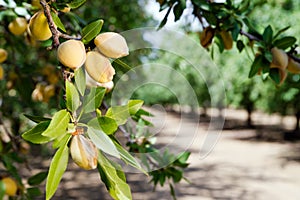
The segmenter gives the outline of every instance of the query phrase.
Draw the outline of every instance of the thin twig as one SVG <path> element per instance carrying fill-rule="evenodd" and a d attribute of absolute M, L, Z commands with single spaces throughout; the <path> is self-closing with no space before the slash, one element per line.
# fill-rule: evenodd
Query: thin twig
<path fill-rule="evenodd" d="M 52 34 L 53 40 L 52 48 L 56 48 L 55 49 L 59 46 L 60 42 L 59 41 L 60 33 L 57 29 L 53 20 L 51 14 L 50 6 L 48 4 L 45 0 L 41 0 L 40 3 L 42 6 L 43 7 L 45 16 L 46 16 L 49 27 Z"/>
<path fill-rule="evenodd" d="M 262 40 L 257 37 L 249 33 L 244 31 L 241 29 L 240 32 L 240 34 L 245 36 L 249 38 L 251 40 L 260 41 Z"/>

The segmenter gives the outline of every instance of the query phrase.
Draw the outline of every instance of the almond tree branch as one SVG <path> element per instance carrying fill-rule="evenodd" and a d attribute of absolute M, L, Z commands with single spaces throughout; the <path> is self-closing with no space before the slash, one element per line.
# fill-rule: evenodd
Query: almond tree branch
<path fill-rule="evenodd" d="M 261 39 L 249 33 L 244 31 L 241 29 L 240 32 L 240 34 L 245 36 L 249 38 L 250 40 L 261 41 Z"/>
<path fill-rule="evenodd" d="M 46 16 L 49 27 L 52 34 L 53 40 L 52 48 L 56 49 L 60 44 L 59 38 L 70 39 L 81 39 L 65 34 L 61 33 L 57 28 L 55 24 L 51 15 L 51 9 L 46 0 L 41 0 L 40 3 L 42 6 L 43 7 L 45 16 Z"/>
<path fill-rule="evenodd" d="M 59 39 L 60 35 L 60 33 L 57 29 L 51 15 L 50 5 L 49 7 L 48 3 L 44 0 L 40 0 L 40 4 L 41 4 L 44 10 L 44 13 L 47 19 L 48 24 L 52 34 L 53 40 L 52 48 L 56 48 L 55 49 L 60 45 Z"/>

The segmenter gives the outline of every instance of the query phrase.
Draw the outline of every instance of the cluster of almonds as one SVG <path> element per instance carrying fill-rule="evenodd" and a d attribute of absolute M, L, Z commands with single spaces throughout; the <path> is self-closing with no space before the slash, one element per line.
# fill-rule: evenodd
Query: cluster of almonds
<path fill-rule="evenodd" d="M 28 24 L 26 17 L 17 17 L 12 21 L 9 23 L 8 28 L 11 33 L 17 36 L 23 35 L 25 33 L 27 39 L 29 43 L 34 44 L 35 44 L 35 41 L 43 41 L 47 40 L 51 38 L 52 34 L 49 27 L 46 16 L 45 17 L 44 11 L 39 1 L 37 0 L 32 0 L 31 4 L 33 9 L 38 9 L 38 10 L 30 19 Z M 64 9 L 58 11 L 63 12 L 67 12 L 71 11 L 69 7 L 65 7 Z"/>
<path fill-rule="evenodd" d="M 126 41 L 120 34 L 112 32 L 107 32 L 98 35 L 94 40 L 96 47 L 94 50 L 86 52 L 84 44 L 78 40 L 68 40 L 60 44 L 57 50 L 57 56 L 60 62 L 65 66 L 75 71 L 82 67 L 84 64 L 86 72 L 86 82 L 87 86 L 94 87 L 100 86 L 105 87 L 108 92 L 114 87 L 113 78 L 115 71 L 111 64 L 109 57 L 114 59 L 129 55 L 129 50 Z M 68 131 L 73 134 L 70 145 L 70 154 L 75 163 L 80 167 L 87 170 L 96 168 L 97 166 L 98 150 L 94 144 L 84 135 L 84 131 L 77 127 L 77 130 L 72 130 Z"/>
<path fill-rule="evenodd" d="M 271 50 L 272 55 L 273 57 L 272 61 L 270 65 L 270 68 L 276 68 L 279 70 L 280 80 L 280 84 L 283 83 L 287 76 L 287 71 L 288 71 L 295 74 L 299 74 L 300 72 L 300 63 L 297 62 L 286 54 L 282 49 L 278 49 L 277 47 L 273 47 Z"/>
<path fill-rule="evenodd" d="M 204 28 L 202 32 L 200 34 L 200 43 L 204 48 L 208 48 L 211 44 L 215 35 L 219 35 L 223 41 L 224 49 L 228 50 L 232 49 L 233 45 L 233 41 L 231 33 L 228 31 L 222 30 L 218 30 L 209 26 L 205 28 Z"/>
<path fill-rule="evenodd" d="M 32 42 L 36 40 L 41 41 L 49 40 L 47 39 L 51 38 L 52 34 L 48 25 L 46 16 L 44 14 L 43 10 L 40 10 L 34 14 L 30 19 L 28 25 L 26 18 L 22 17 L 18 17 L 9 23 L 8 28 L 11 33 L 17 36 L 22 35 L 26 33 L 28 41 Z"/>
<path fill-rule="evenodd" d="M 63 65 L 72 69 L 72 70 L 76 70 L 83 66 L 84 63 L 87 79 L 87 85 L 91 87 L 94 86 L 100 86 L 105 87 L 109 92 L 113 87 L 114 85 L 112 81 L 115 71 L 111 64 L 109 58 L 120 58 L 129 54 L 129 50 L 126 41 L 123 36 L 117 33 L 113 32 L 106 32 L 98 35 L 94 40 L 96 47 L 93 51 L 86 52 L 84 44 L 78 40 L 68 40 L 60 44 L 57 51 L 57 56 L 59 60 Z"/>

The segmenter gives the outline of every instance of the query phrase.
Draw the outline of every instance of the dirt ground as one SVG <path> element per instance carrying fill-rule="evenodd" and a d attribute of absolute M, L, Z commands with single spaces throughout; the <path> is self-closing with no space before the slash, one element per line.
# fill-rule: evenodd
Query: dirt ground
<path fill-rule="evenodd" d="M 281 133 L 291 128 L 295 122 L 290 117 L 270 116 L 259 113 L 253 113 L 254 123 L 259 129 L 249 129 L 243 126 L 246 116 L 245 112 L 227 109 L 225 113 L 227 120 L 222 131 L 213 128 L 215 124 L 204 118 L 197 120 L 190 116 L 169 113 L 162 109 L 151 109 L 155 116 L 152 122 L 156 124 L 155 132 L 161 148 L 166 147 L 175 152 L 179 152 L 178 149 L 192 151 L 189 161 L 190 165 L 184 174 L 190 183 L 184 181 L 176 185 L 176 193 L 179 200 L 212 200 L 216 199 L 229 200 L 300 200 L 300 142 L 287 142 L 282 140 Z M 95 199 L 111 200 L 99 177 L 97 171 L 84 171 L 71 162 L 53 199 L 72 199 L 77 200 Z M 128 173 L 127 178 L 132 190 L 133 199 L 138 200 L 170 200 L 169 187 L 157 187 L 155 192 L 152 191 L 152 185 L 148 184 L 149 178 L 139 173 Z M 271 136 L 264 139 L 254 139 L 258 135 Z M 210 114 L 215 117 L 217 112 L 212 110 Z M 48 162 L 36 164 L 47 166 Z"/>

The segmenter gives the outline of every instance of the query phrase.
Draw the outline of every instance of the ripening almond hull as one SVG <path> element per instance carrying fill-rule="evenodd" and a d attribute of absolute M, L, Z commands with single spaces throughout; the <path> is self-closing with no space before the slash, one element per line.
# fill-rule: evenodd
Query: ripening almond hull
<path fill-rule="evenodd" d="M 86 53 L 84 44 L 81 41 L 77 40 L 68 40 L 60 44 L 57 50 L 57 55 L 58 59 L 63 65 L 72 69 L 75 70 L 81 67 L 84 63 L 86 59 Z"/>
<path fill-rule="evenodd" d="M 276 47 L 275 47 L 271 49 L 272 57 L 273 55 L 272 63 L 278 66 L 280 66 L 281 69 L 285 70 L 287 68 L 288 62 L 288 57 L 286 53 L 281 49 L 279 49 Z"/>
<path fill-rule="evenodd" d="M 35 38 L 34 39 L 41 41 L 44 41 L 50 39 L 52 35 L 51 31 L 48 24 L 47 19 L 43 12 L 44 11 L 39 11 L 32 16 L 29 22 L 29 27 L 31 35 Z"/>
<path fill-rule="evenodd" d="M 232 49 L 233 45 L 233 41 L 232 36 L 229 32 L 225 31 L 221 31 L 220 34 L 221 37 L 223 41 L 224 47 L 227 51 L 228 50 Z"/>
<path fill-rule="evenodd" d="M 203 31 L 203 32 L 200 33 L 200 44 L 205 48 L 207 48 L 211 43 L 213 39 L 215 32 L 215 31 L 212 27 L 208 26 L 210 27 L 206 27 Z"/>
<path fill-rule="evenodd" d="M 94 42 L 97 48 L 101 53 L 107 57 L 112 58 L 118 58 L 126 56 L 129 54 L 129 51 L 125 38 L 119 34 L 114 32 L 107 32 L 105 33 L 99 34 L 94 40 Z"/>
<path fill-rule="evenodd" d="M 100 83 L 104 83 L 112 81 L 115 71 L 110 62 L 109 59 L 99 53 L 95 51 L 91 51 L 87 53 L 87 56 L 85 64 L 85 68 L 90 77 L 95 80 L 95 81 Z"/>
<path fill-rule="evenodd" d="M 97 166 L 98 151 L 95 145 L 88 139 L 84 136 L 80 134 L 78 135 L 74 135 L 72 138 L 70 146 L 70 153 L 73 160 L 78 166 L 86 170 L 95 169 Z"/>
<path fill-rule="evenodd" d="M 300 72 L 300 63 L 295 61 L 294 59 L 290 58 L 289 57 L 287 68 L 288 71 L 294 74 L 299 74 Z"/>

